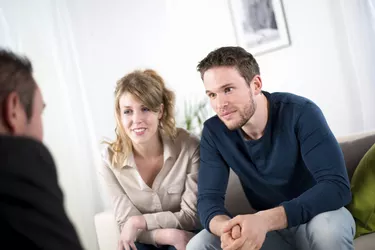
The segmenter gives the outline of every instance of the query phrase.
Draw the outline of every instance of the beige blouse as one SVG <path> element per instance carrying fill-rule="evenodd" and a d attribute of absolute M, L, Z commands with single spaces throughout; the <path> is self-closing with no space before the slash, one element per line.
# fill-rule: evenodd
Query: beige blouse
<path fill-rule="evenodd" d="M 178 129 L 177 137 L 173 141 L 167 137 L 163 137 L 164 155 L 164 165 L 156 177 L 151 188 L 144 182 L 137 170 L 132 153 L 122 164 L 112 163 L 113 152 L 107 145 L 102 152 L 102 159 L 104 163 L 99 172 L 102 179 L 109 192 L 114 208 L 115 217 L 121 231 L 121 229 L 128 218 L 137 215 L 143 215 L 146 221 L 148 231 L 142 231 L 138 237 L 138 241 L 142 243 L 155 244 L 153 232 L 157 229 L 162 228 L 174 228 L 186 230 L 193 230 L 201 227 L 198 217 L 197 210 L 197 182 L 199 163 L 199 139 L 182 129 Z"/>

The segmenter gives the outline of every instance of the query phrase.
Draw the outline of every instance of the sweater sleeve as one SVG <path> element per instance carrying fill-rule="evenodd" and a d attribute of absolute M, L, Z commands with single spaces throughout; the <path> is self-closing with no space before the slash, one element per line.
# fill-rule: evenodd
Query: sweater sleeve
<path fill-rule="evenodd" d="M 311 188 L 296 198 L 281 204 L 285 209 L 287 217 L 288 227 L 292 227 L 306 223 L 315 216 L 321 213 L 338 209 L 348 204 L 351 199 L 350 185 L 343 155 L 340 147 L 329 127 L 322 112 L 316 104 L 309 102 L 303 108 L 296 125 L 295 130 L 300 146 L 301 155 L 304 162 L 310 172 L 316 181 L 316 185 Z"/>
<path fill-rule="evenodd" d="M 211 137 L 211 133 L 207 127 L 205 126 L 202 133 L 200 148 L 201 157 L 198 178 L 198 211 L 202 225 L 210 232 L 209 226 L 211 219 L 218 215 L 226 215 L 231 216 L 224 206 L 225 194 L 227 188 L 229 175 L 229 168 L 222 158 Z"/>

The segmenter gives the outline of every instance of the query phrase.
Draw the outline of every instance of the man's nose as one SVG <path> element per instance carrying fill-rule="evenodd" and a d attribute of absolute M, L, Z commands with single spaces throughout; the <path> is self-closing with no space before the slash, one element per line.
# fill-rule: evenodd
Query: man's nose
<path fill-rule="evenodd" d="M 218 94 L 216 98 L 216 105 L 218 109 L 222 109 L 226 108 L 227 104 L 228 106 L 228 101 L 226 97 L 224 95 L 220 94 Z"/>

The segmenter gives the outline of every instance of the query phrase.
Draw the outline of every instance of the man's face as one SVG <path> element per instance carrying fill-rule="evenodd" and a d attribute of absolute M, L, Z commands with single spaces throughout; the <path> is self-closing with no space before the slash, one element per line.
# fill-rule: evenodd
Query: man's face
<path fill-rule="evenodd" d="M 43 132 L 42 115 L 45 105 L 41 92 L 39 88 L 40 87 L 36 87 L 34 94 L 34 97 L 32 107 L 32 115 L 29 120 L 26 123 L 24 134 L 26 136 L 32 137 L 33 138 L 39 141 L 43 141 Z"/>
<path fill-rule="evenodd" d="M 211 106 L 218 116 L 230 130 L 234 130 L 240 128 L 246 124 L 254 114 L 256 109 L 256 103 L 253 95 L 252 84 L 249 85 L 246 81 L 240 74 L 236 68 L 227 66 L 222 66 L 218 67 L 214 67 L 206 71 L 203 76 L 203 80 L 206 91 L 206 93 L 210 99 Z"/>

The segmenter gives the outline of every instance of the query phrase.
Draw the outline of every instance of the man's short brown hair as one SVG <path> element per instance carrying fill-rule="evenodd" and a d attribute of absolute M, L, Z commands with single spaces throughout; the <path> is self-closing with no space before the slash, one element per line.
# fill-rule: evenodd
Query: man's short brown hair
<path fill-rule="evenodd" d="M 34 97 L 34 93 L 36 88 L 36 83 L 32 75 L 33 70 L 31 63 L 27 57 L 22 57 L 8 50 L 2 49 L 0 48 L 0 111 L 0 115 L 3 109 L 3 103 L 6 98 L 10 93 L 15 91 L 19 96 L 22 105 L 23 105 L 28 119 L 30 119 L 32 115 L 32 105 Z"/>
<path fill-rule="evenodd" d="M 260 74 L 259 66 L 252 54 L 247 51 L 241 47 L 221 47 L 211 52 L 202 60 L 198 63 L 197 70 L 200 72 L 202 80 L 205 72 L 211 68 L 221 66 L 232 66 L 236 68 L 241 75 L 246 81 L 249 84 L 253 77 Z"/>

